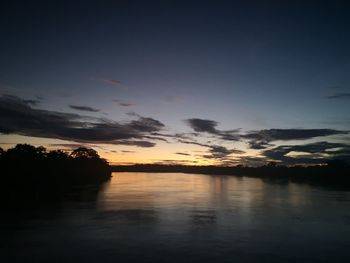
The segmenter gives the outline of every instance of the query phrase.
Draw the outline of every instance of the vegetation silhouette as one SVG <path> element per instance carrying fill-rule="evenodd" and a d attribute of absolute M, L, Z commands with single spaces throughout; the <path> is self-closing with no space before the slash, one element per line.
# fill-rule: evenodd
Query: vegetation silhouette
<path fill-rule="evenodd" d="M 69 153 L 59 150 L 47 151 L 43 146 L 37 147 L 27 144 L 18 144 L 13 148 L 11 148 L 6 151 L 0 148 L 0 159 L 1 179 L 2 185 L 1 194 L 8 201 L 18 201 L 25 202 L 27 199 L 30 203 L 34 200 L 41 201 L 45 200 L 60 199 L 66 193 L 73 189 L 77 189 L 82 186 L 93 185 L 99 185 L 108 180 L 111 176 L 111 168 L 106 160 L 102 159 L 95 150 L 82 147 L 76 149 Z"/>
<path fill-rule="evenodd" d="M 154 173 L 161 172 L 175 172 L 201 174 L 222 175 L 257 177 L 270 182 L 281 183 L 286 183 L 290 182 L 299 183 L 305 183 L 313 185 L 336 187 L 343 187 L 350 188 L 350 164 L 341 160 L 333 160 L 324 165 L 298 166 L 287 166 L 271 162 L 265 165 L 258 167 L 252 167 L 240 165 L 234 166 L 202 166 L 180 165 L 147 164 L 141 164 L 118 166 L 113 166 L 112 169 L 116 172 L 150 172 Z"/>

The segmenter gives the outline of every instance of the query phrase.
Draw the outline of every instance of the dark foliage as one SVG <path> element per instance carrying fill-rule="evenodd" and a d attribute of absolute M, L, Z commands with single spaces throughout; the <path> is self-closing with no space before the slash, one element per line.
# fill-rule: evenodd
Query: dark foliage
<path fill-rule="evenodd" d="M 47 151 L 43 146 L 37 147 L 26 144 L 18 144 L 13 148 L 6 150 L 8 151 L 0 150 L 0 157 L 1 181 L 2 185 L 1 192 L 8 200 L 19 199 L 23 200 L 24 195 L 27 199 L 58 198 L 64 193 L 74 188 L 85 185 L 96 185 L 108 180 L 111 175 L 111 169 L 107 161 L 99 157 L 95 150 L 81 147 L 73 151 L 69 154 L 61 150 Z"/>

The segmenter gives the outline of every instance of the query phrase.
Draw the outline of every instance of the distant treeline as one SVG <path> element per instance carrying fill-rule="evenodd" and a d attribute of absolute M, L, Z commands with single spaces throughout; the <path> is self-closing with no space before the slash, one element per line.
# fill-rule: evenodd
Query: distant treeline
<path fill-rule="evenodd" d="M 288 166 L 280 165 L 274 162 L 269 163 L 266 165 L 258 167 L 251 167 L 239 165 L 235 166 L 200 166 L 178 165 L 146 164 L 140 164 L 124 166 L 113 166 L 112 169 L 116 172 L 149 172 L 156 173 L 158 172 L 171 173 L 175 172 L 201 174 L 222 175 L 248 176 L 253 177 L 257 177 L 272 181 L 277 181 L 284 182 L 288 181 L 301 183 L 305 183 L 337 185 L 345 185 L 350 186 L 350 167 L 348 163 L 340 160 L 334 160 L 325 165 L 299 166 Z"/>
<path fill-rule="evenodd" d="M 0 148 L 0 181 L 2 186 L 0 191 L 8 193 L 12 195 L 20 195 L 32 193 L 40 194 L 44 192 L 51 193 L 59 193 L 69 188 L 89 184 L 98 184 L 109 179 L 111 175 L 111 168 L 106 160 L 102 159 L 95 150 L 82 147 L 76 149 L 70 152 L 66 152 L 59 150 L 47 151 L 43 146 L 37 147 L 26 144 L 19 144 L 5 151 Z"/>

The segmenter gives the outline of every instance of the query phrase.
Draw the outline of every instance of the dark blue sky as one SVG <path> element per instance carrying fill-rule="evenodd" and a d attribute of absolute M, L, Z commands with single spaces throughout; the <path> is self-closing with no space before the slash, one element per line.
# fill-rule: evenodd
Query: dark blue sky
<path fill-rule="evenodd" d="M 198 119 L 217 122 L 215 130 L 204 130 L 188 139 L 193 144 L 180 142 L 178 137 L 167 143 L 159 139 L 149 152 L 155 152 L 155 159 L 133 159 L 146 162 L 159 161 L 159 155 L 166 155 L 168 159 L 179 159 L 175 153 L 183 149 L 201 164 L 204 159 L 224 161 L 236 161 L 239 156 L 267 158 L 264 149 L 252 149 L 250 142 L 244 135 L 253 131 L 277 129 L 297 131 L 301 129 L 330 129 L 336 131 L 349 131 L 350 65 L 350 4 L 346 1 L 10 1 L 1 7 L 0 20 L 2 40 L 0 44 L 0 92 L 6 96 L 2 99 L 8 104 L 9 94 L 24 100 L 37 100 L 41 102 L 29 105 L 33 109 L 87 115 L 98 119 L 126 123 L 136 118 L 149 117 L 165 125 L 156 132 L 171 135 L 194 132 L 195 126 L 187 119 Z M 105 152 L 122 151 L 121 147 L 132 148 L 109 140 L 81 137 L 71 134 L 64 136 L 30 132 L 22 127 L 16 127 L 14 117 L 1 127 L 7 134 L 0 137 L 3 144 L 18 141 L 17 135 L 63 139 L 69 142 L 97 144 L 107 144 Z M 349 136 L 343 133 L 310 137 L 303 139 L 292 137 L 282 140 L 255 138 L 258 142 L 268 143 L 270 148 L 286 145 L 317 143 L 326 141 L 347 144 Z M 246 153 L 227 152 L 223 159 L 212 155 L 218 145 L 228 150 L 238 149 Z M 222 132 L 241 128 L 238 138 L 231 140 L 223 139 Z M 152 140 L 144 134 L 140 137 L 130 136 L 129 140 Z M 191 147 L 199 147 L 204 153 L 194 154 Z M 8 109 L 3 109 L 3 114 L 10 117 Z M 144 147 L 133 149 L 137 152 L 144 151 Z M 327 157 L 321 150 L 317 154 Z M 327 148 L 322 151 L 342 147 Z M 306 151 L 298 154 L 311 154 Z M 206 144 L 201 146 L 192 142 Z M 132 155 L 125 159 L 132 160 Z"/>

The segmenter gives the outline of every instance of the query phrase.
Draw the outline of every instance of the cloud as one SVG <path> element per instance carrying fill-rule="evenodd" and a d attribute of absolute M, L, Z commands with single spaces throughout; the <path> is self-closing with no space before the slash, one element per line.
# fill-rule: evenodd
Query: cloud
<path fill-rule="evenodd" d="M 41 104 L 42 98 L 38 96 L 37 95 L 36 99 L 23 99 L 19 98 L 16 96 L 8 94 L 4 94 L 1 96 L 9 100 L 13 99 L 12 100 L 16 99 L 20 100 L 23 104 L 34 106 L 37 106 L 40 102 Z"/>
<path fill-rule="evenodd" d="M 191 156 L 191 154 L 181 152 L 177 152 L 174 154 L 186 156 Z"/>
<path fill-rule="evenodd" d="M 168 143 L 170 142 L 166 139 L 158 136 L 155 136 L 151 135 L 153 136 L 144 135 L 143 138 L 148 139 L 162 141 Z"/>
<path fill-rule="evenodd" d="M 73 141 L 80 143 L 101 143 L 114 144 L 133 145 L 141 147 L 151 147 L 156 144 L 142 139 L 152 132 L 159 132 L 165 125 L 157 120 L 137 115 L 139 119 L 123 124 L 111 120 L 69 113 L 59 112 L 32 108 L 29 103 L 15 96 L 0 96 L 0 132 L 7 134 L 16 134 L 28 136 L 61 139 Z"/>
<path fill-rule="evenodd" d="M 120 86 L 122 84 L 121 81 L 114 79 L 100 79 L 102 82 L 116 86 Z"/>
<path fill-rule="evenodd" d="M 332 143 L 324 141 L 319 142 L 301 145 L 288 145 L 275 147 L 275 148 L 263 151 L 262 154 L 266 157 L 273 160 L 283 162 L 287 164 L 315 164 L 324 163 L 331 159 L 340 159 L 349 160 L 350 154 L 350 145 L 341 143 Z M 295 157 L 287 156 L 292 152 L 301 153 Z"/>
<path fill-rule="evenodd" d="M 215 129 L 218 124 L 218 122 L 211 120 L 195 118 L 190 118 L 192 119 L 186 119 L 185 122 L 196 132 L 204 133 L 205 132 L 214 135 L 218 136 L 220 139 L 224 140 L 235 141 L 239 140 L 239 136 L 238 135 L 239 129 L 233 130 L 226 130 L 226 131 Z"/>
<path fill-rule="evenodd" d="M 69 106 L 69 107 L 75 110 L 83 111 L 94 112 L 98 112 L 101 110 L 87 106 L 70 105 Z"/>
<path fill-rule="evenodd" d="M 242 137 L 247 139 L 251 139 L 268 142 L 279 140 L 303 140 L 318 137 L 334 135 L 343 134 L 347 134 L 349 131 L 342 131 L 330 129 L 265 129 L 267 130 L 253 131 L 241 136 Z"/>
<path fill-rule="evenodd" d="M 164 159 L 166 160 L 161 160 L 154 162 L 154 164 L 165 165 L 190 165 L 194 163 L 198 163 L 198 161 L 192 160 L 180 160 L 174 159 L 176 160 L 170 159 Z"/>
<path fill-rule="evenodd" d="M 159 121 L 151 118 L 142 117 L 140 116 L 138 120 L 134 120 L 132 121 L 128 124 L 131 128 L 140 132 L 156 132 L 162 129 L 165 125 Z"/>
<path fill-rule="evenodd" d="M 99 81 L 109 85 L 110 86 L 111 86 L 124 90 L 128 90 L 129 88 L 129 87 L 125 85 L 122 81 L 115 79 L 99 78 L 101 79 L 97 79 L 97 81 Z"/>
<path fill-rule="evenodd" d="M 273 145 L 266 142 L 261 141 L 257 141 L 251 140 L 252 141 L 248 141 L 249 147 L 251 149 L 259 150 L 269 148 L 267 147 L 273 146 Z"/>
<path fill-rule="evenodd" d="M 191 140 L 193 141 L 188 140 L 178 139 L 178 142 L 186 144 L 190 144 L 199 146 L 209 148 L 207 154 L 197 156 L 208 159 L 224 159 L 228 157 L 229 155 L 234 154 L 242 154 L 246 152 L 236 149 L 229 149 L 223 146 L 217 145 L 212 145 L 208 143 L 207 144 L 203 143 L 201 143 Z"/>
<path fill-rule="evenodd" d="M 116 99 L 114 99 L 113 102 L 116 102 L 119 106 L 128 107 L 133 106 L 134 104 L 130 102 L 126 102 L 122 100 Z"/>
<path fill-rule="evenodd" d="M 193 138 L 190 136 L 197 136 L 197 134 L 195 133 L 182 133 L 168 134 L 155 132 L 151 134 L 159 137 L 163 137 L 172 139 L 176 139 L 178 141 L 180 139 L 186 140 L 190 140 Z"/>
<path fill-rule="evenodd" d="M 132 103 L 124 102 L 120 102 L 119 105 L 125 107 L 133 106 L 133 104 Z"/>
<path fill-rule="evenodd" d="M 178 142 L 185 144 L 189 144 L 205 147 L 210 147 L 210 145 L 208 144 L 201 143 L 194 141 L 185 140 L 180 138 L 179 140 L 178 138 Z"/>
<path fill-rule="evenodd" d="M 219 130 L 216 128 L 219 122 L 212 120 L 193 118 L 190 119 L 186 119 L 185 121 L 195 132 L 202 133 L 207 133 L 213 135 L 222 140 L 228 141 L 232 141 L 247 140 L 250 148 L 259 150 L 267 148 L 273 146 L 270 142 L 281 140 L 283 141 L 294 140 L 302 140 L 311 139 L 317 137 L 322 137 L 334 135 L 348 134 L 349 131 L 336 130 L 332 129 L 267 129 L 254 131 L 250 131 L 244 134 L 240 134 L 240 129 L 228 130 Z"/>
<path fill-rule="evenodd" d="M 329 129 L 264 129 L 266 130 L 252 131 L 242 135 L 240 135 L 242 139 L 248 139 L 248 143 L 252 149 L 264 149 L 269 146 L 271 146 L 269 142 L 280 140 L 284 141 L 293 140 L 302 140 L 311 139 L 317 137 L 323 137 L 332 135 L 347 134 L 349 131 L 344 131 Z"/>
<path fill-rule="evenodd" d="M 278 141 L 301 140 L 305 140 L 320 137 L 324 137 L 334 135 L 342 135 L 350 133 L 345 131 L 330 129 L 267 129 L 247 132 L 243 134 L 239 134 L 239 130 L 233 130 L 225 131 L 217 129 L 218 121 L 194 118 L 185 120 L 188 125 L 196 132 L 201 133 L 206 133 L 214 135 L 219 139 L 231 141 L 246 140 L 250 149 L 261 150 L 265 150 L 263 152 L 264 158 L 255 161 L 261 163 L 264 159 L 268 158 L 289 163 L 320 163 L 320 159 L 322 156 L 322 152 L 314 153 L 310 157 L 311 145 L 306 145 L 305 150 L 309 155 L 305 156 L 300 155 L 297 157 L 288 156 L 288 153 L 296 150 L 300 151 L 304 150 L 300 146 L 294 149 L 289 147 L 275 148 L 266 151 L 266 149 L 274 146 L 270 142 Z M 182 143 L 201 146 L 209 148 L 208 153 L 209 154 L 201 155 L 201 157 L 212 159 L 219 159 L 223 162 L 229 162 L 233 160 L 229 155 L 234 154 L 243 154 L 244 152 L 239 150 L 225 148 L 227 147 L 213 145 L 209 142 L 205 143 L 200 143 L 194 140 L 188 139 L 187 140 L 179 139 L 178 141 Z M 347 152 L 342 153 L 342 158 L 346 158 Z M 246 162 L 252 161 L 247 159 L 242 160 Z M 341 155 L 338 152 L 338 157 Z"/>
<path fill-rule="evenodd" d="M 188 119 L 184 121 L 187 122 L 194 131 L 199 132 L 205 132 L 215 134 L 218 132 L 215 127 L 218 125 L 218 122 L 211 120 L 201 119 L 195 118 L 191 118 L 193 119 Z"/>
<path fill-rule="evenodd" d="M 41 101 L 42 100 L 36 99 L 30 99 L 26 100 L 22 100 L 29 105 L 35 106 L 39 104 Z"/>
<path fill-rule="evenodd" d="M 120 140 L 114 143 L 115 144 L 124 145 L 133 146 L 144 147 L 142 148 L 154 147 L 156 144 L 153 142 L 146 141 L 142 140 Z"/>
<path fill-rule="evenodd" d="M 203 157 L 211 159 L 220 159 L 225 158 L 230 155 L 233 154 L 242 154 L 245 152 L 240 150 L 234 149 L 228 149 L 225 147 L 223 146 L 213 145 L 209 147 L 209 155 L 204 155 Z"/>
<path fill-rule="evenodd" d="M 329 99 L 350 99 L 350 93 L 336 93 L 327 97 Z"/>

